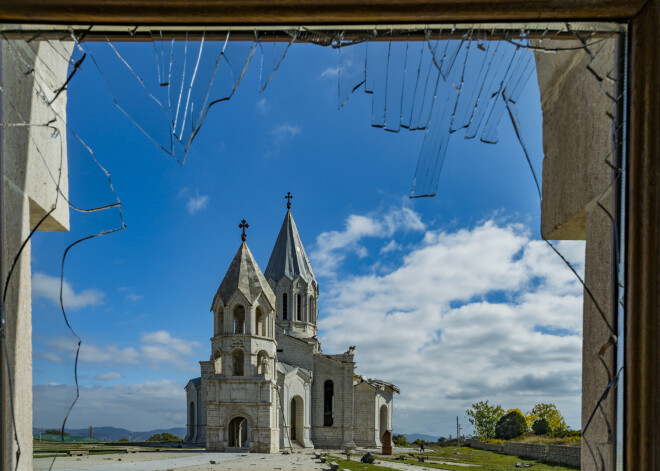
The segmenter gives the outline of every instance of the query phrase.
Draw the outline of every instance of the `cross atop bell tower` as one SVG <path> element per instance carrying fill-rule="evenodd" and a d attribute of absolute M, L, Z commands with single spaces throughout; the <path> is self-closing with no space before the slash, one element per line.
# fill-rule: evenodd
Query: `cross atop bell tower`
<path fill-rule="evenodd" d="M 285 199 L 287 199 L 287 209 L 290 209 L 291 207 L 291 202 L 290 200 L 294 197 L 289 193 L 291 192 L 287 192 L 286 196 L 285 194 Z"/>
<path fill-rule="evenodd" d="M 242 229 L 242 232 L 241 239 L 244 243 L 246 240 L 246 234 L 245 229 L 250 227 L 249 226 L 249 225 L 245 219 L 243 219 L 239 225 L 238 227 Z"/>

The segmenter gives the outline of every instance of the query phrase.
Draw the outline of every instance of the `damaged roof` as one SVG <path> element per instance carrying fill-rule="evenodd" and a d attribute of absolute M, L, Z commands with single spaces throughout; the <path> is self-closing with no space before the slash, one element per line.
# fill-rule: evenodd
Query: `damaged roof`
<path fill-rule="evenodd" d="M 266 269 L 263 275 L 268 279 L 272 279 L 278 281 L 284 277 L 293 281 L 299 276 L 303 278 L 306 282 L 316 281 L 312 269 L 301 240 L 290 210 L 288 209 L 279 233 Z"/>
<path fill-rule="evenodd" d="M 262 293 L 274 310 L 276 299 L 274 294 L 245 242 L 243 242 L 239 248 L 227 271 L 223 280 L 215 296 L 213 304 L 215 305 L 217 298 L 221 300 L 223 305 L 227 305 L 231 297 L 237 289 L 239 290 L 250 304 L 253 304 Z"/>

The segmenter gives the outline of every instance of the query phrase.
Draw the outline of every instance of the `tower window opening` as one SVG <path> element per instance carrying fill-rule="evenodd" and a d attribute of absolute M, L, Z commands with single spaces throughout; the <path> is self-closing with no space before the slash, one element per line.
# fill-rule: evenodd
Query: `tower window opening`
<path fill-rule="evenodd" d="M 257 335 L 263 336 L 267 336 L 267 317 L 264 311 L 261 307 L 258 307 L 256 311 L 257 315 Z"/>
<path fill-rule="evenodd" d="M 241 305 L 239 305 L 234 308 L 234 333 L 239 334 L 245 334 L 245 308 Z"/>
<path fill-rule="evenodd" d="M 297 297 L 297 319 L 298 321 L 302 320 L 302 298 L 300 294 L 298 294 Z"/>
<path fill-rule="evenodd" d="M 282 302 L 282 316 L 283 320 L 287 320 L 288 318 L 288 298 L 287 293 L 283 293 Z"/>

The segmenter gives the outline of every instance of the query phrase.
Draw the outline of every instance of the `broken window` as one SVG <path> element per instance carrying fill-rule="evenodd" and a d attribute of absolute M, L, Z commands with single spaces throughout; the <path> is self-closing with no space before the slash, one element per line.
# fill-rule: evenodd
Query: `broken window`
<path fill-rule="evenodd" d="M 559 147 L 554 156 L 546 155 L 548 172 L 554 162 L 569 165 L 561 156 L 569 156 L 573 145 L 590 152 L 605 150 L 586 166 L 599 177 L 587 209 L 597 208 L 590 223 L 612 226 L 614 301 L 623 300 L 622 257 L 623 150 L 625 105 L 622 85 L 625 59 L 620 44 L 625 28 L 616 24 L 564 24 L 536 25 L 440 25 L 417 28 L 333 29 L 293 28 L 269 35 L 259 30 L 248 31 L 253 40 L 246 40 L 245 32 L 194 28 L 175 32 L 143 27 L 45 27 L 23 30 L 11 25 L 2 26 L 4 70 L 15 68 L 19 77 L 3 81 L 3 131 L 6 142 L 14 142 L 38 165 L 51 197 L 38 210 L 30 211 L 29 230 L 57 228 L 61 207 L 91 217 L 113 212 L 104 228 L 71 243 L 63 252 L 59 286 L 63 286 L 66 255 L 81 242 L 125 229 L 122 206 L 108 171 L 94 150 L 67 121 L 62 102 L 66 91 L 76 85 L 76 75 L 97 70 L 116 107 L 145 139 L 183 166 L 209 115 L 234 96 L 252 62 L 259 68 L 259 93 L 272 84 L 289 50 L 299 43 L 310 43 L 336 50 L 336 82 L 337 108 L 344 109 L 362 92 L 370 99 L 369 125 L 391 133 L 418 132 L 423 136 L 409 196 L 416 198 L 436 195 L 449 146 L 459 138 L 496 144 L 503 126 L 511 126 L 516 133 L 518 154 L 526 159 L 541 204 L 549 212 L 554 197 L 569 205 L 574 195 L 562 195 L 555 181 L 541 181 L 540 159 L 534 153 L 519 100 L 534 71 L 543 68 L 538 75 L 544 108 L 544 139 L 551 140 L 552 125 L 559 129 L 587 123 L 594 112 L 611 124 L 611 136 L 574 142 L 553 136 Z M 585 288 L 586 306 L 598 315 L 600 327 L 585 355 L 595 359 L 604 373 L 598 377 L 591 408 L 584 421 L 583 441 L 597 467 L 607 468 L 611 435 L 622 441 L 620 409 L 614 408 L 612 394 L 621 380 L 623 307 L 604 303 L 600 285 L 574 271 Z M 559 115 L 553 116 L 549 105 L 563 101 L 569 109 L 568 88 L 598 89 L 605 104 L 580 114 L 581 123 L 562 123 Z M 87 161 L 75 162 L 89 174 L 89 185 L 101 189 L 84 201 L 73 201 L 62 184 L 66 156 L 75 148 Z M 549 246 L 565 263 L 569 263 L 553 240 L 577 236 L 568 230 L 581 222 L 565 219 L 564 230 L 546 230 Z M 14 254 L 6 281 L 11 281 L 31 232 L 21 234 L 12 234 Z M 34 113 L 14 89 L 27 83 L 42 116 Z M 577 66 L 592 78 L 592 82 L 567 83 L 563 76 Z M 239 305 L 234 311 L 233 333 L 245 334 L 245 309 Z M 295 297 L 295 318 L 302 321 L 302 296 Z M 282 319 L 288 319 L 287 293 L 282 294 Z M 22 196 L 28 189 L 10 185 L 6 192 Z M 308 317 L 315 320 L 316 302 L 309 298 Z M 324 399 L 324 422 L 332 411 Z M 244 364 L 233 355 L 235 373 Z M 65 325 L 71 326 L 62 302 Z M 215 329 L 222 332 L 222 315 Z M 78 347 L 82 341 L 71 328 Z M 578 177 L 580 168 L 566 174 Z M 141 43 L 124 40 L 138 37 Z M 6 282 L 3 303 L 8 295 Z"/>

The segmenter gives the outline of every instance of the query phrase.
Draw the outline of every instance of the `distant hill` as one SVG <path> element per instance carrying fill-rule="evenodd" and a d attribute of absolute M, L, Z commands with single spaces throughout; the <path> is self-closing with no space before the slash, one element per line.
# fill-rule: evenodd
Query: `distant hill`
<path fill-rule="evenodd" d="M 93 438 L 103 441 L 117 441 L 122 438 L 128 438 L 133 441 L 145 441 L 154 434 L 169 433 L 184 439 L 188 430 L 184 427 L 179 427 L 167 429 L 157 429 L 149 431 L 139 432 L 132 432 L 124 428 L 108 427 L 93 427 Z M 88 428 L 82 429 L 65 429 L 65 432 L 75 436 L 84 437 L 88 437 Z M 40 428 L 33 428 L 33 435 L 39 434 Z M 60 427 L 48 427 L 58 429 Z M 41 428 L 41 430 L 46 430 L 46 428 Z"/>
<path fill-rule="evenodd" d="M 437 436 L 433 436 L 424 434 L 414 433 L 403 433 L 404 437 L 405 436 L 409 443 L 411 443 L 418 439 L 420 439 L 426 442 L 437 442 L 438 438 Z"/>

